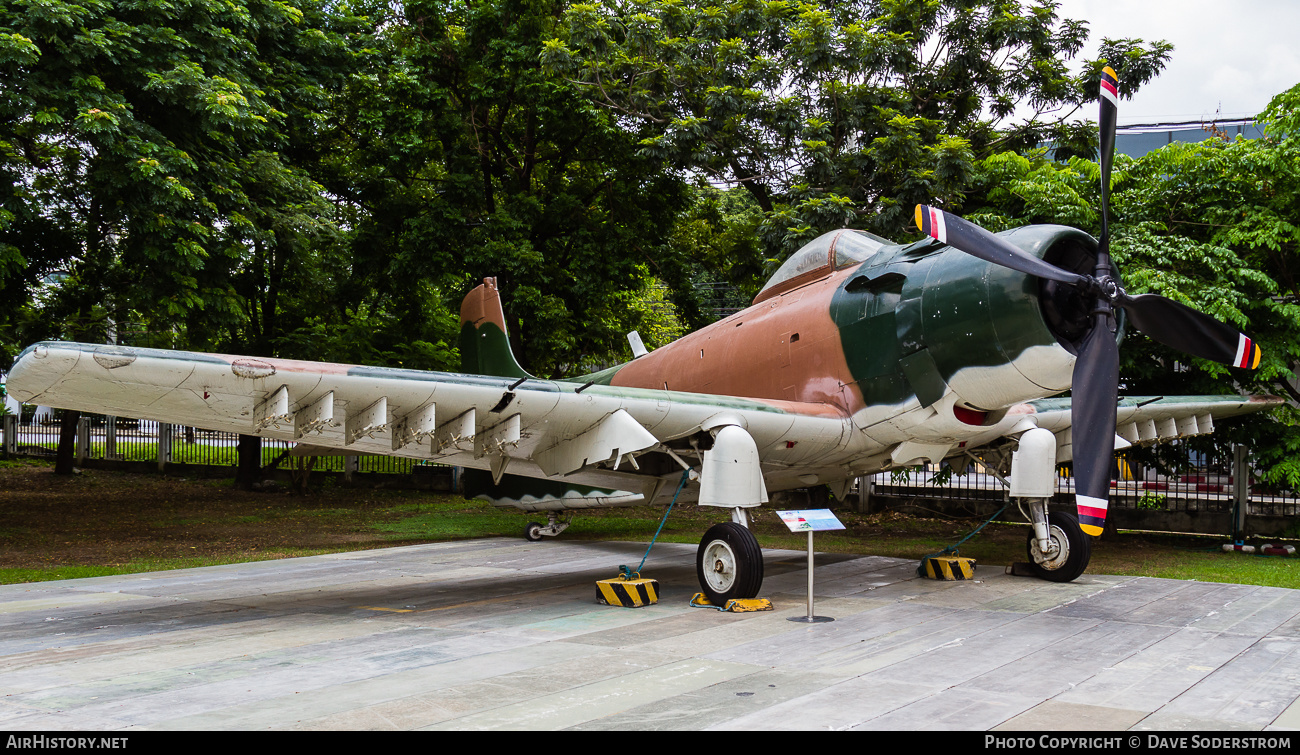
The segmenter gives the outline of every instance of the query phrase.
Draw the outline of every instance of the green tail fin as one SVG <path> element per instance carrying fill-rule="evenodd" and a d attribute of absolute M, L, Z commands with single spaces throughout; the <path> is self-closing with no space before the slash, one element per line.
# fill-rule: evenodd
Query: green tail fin
<path fill-rule="evenodd" d="M 459 339 L 459 347 L 461 355 L 461 371 L 465 373 L 513 378 L 533 377 L 522 369 L 515 357 L 510 346 L 503 310 L 494 278 L 485 278 L 483 283 L 471 291 L 463 301 L 461 309 L 461 329 Z"/>

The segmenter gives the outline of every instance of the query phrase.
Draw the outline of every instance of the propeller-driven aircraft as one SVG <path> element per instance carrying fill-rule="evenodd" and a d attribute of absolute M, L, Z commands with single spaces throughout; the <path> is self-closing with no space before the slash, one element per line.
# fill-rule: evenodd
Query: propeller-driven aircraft
<path fill-rule="evenodd" d="M 1107 68 L 1102 83 L 1102 239 L 1065 226 L 1027 226 L 995 235 L 935 207 L 916 208 L 923 241 L 902 245 L 850 228 L 826 233 L 793 254 L 768 281 L 749 308 L 622 365 L 571 380 L 541 380 L 526 373 L 511 353 L 501 301 L 493 278 L 469 292 L 461 308 L 462 374 L 45 341 L 25 349 L 11 371 L 9 391 L 20 401 L 299 441 L 301 453 L 389 453 L 481 470 L 486 497 L 498 505 L 548 513 L 548 525 L 528 524 L 526 537 L 556 536 L 569 524 L 565 514 L 586 508 L 692 501 L 730 513 L 703 535 L 695 560 L 701 587 L 713 602 L 756 596 L 764 577 L 761 553 L 745 511 L 768 501 L 769 492 L 826 484 L 841 495 L 852 479 L 877 471 L 960 457 L 1010 472 L 1011 491 L 1034 524 L 1026 549 L 1039 577 L 1071 581 L 1087 567 L 1091 535 L 1100 534 L 1106 514 L 1113 448 L 1212 432 L 1213 420 L 1270 407 L 1278 400 L 1259 396 L 1118 397 L 1118 347 L 1126 322 L 1174 349 L 1239 367 L 1258 367 L 1260 348 L 1236 330 L 1166 298 L 1126 294 L 1108 252 L 1108 196 L 1115 128 L 1115 74 Z M 1074 460 L 1078 514 L 1048 510 L 1057 463 Z M 1048 398 L 1073 388 L 1071 399 Z"/>

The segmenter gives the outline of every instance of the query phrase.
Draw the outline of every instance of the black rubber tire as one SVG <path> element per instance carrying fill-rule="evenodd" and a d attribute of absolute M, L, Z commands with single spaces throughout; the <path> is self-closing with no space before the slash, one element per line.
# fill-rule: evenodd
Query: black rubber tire
<path fill-rule="evenodd" d="M 1047 581 L 1060 582 L 1072 581 L 1081 575 L 1086 569 L 1090 560 L 1091 538 L 1081 531 L 1076 515 L 1061 511 L 1053 511 L 1048 514 L 1049 533 L 1052 538 L 1058 539 L 1063 535 L 1069 550 L 1065 561 L 1054 569 L 1043 566 L 1036 562 L 1033 554 L 1036 540 L 1032 530 L 1027 539 L 1026 549 L 1029 562 L 1036 576 Z"/>
<path fill-rule="evenodd" d="M 525 526 L 524 535 L 526 540 L 534 542 L 542 540 L 543 536 L 540 532 L 543 525 L 536 522 L 531 522 Z"/>
<path fill-rule="evenodd" d="M 733 599 L 746 599 L 756 597 L 761 587 L 763 579 L 763 562 L 761 549 L 755 537 L 746 527 L 732 521 L 713 525 L 704 535 L 697 551 L 697 576 L 703 593 L 712 604 L 720 606 Z M 706 578 L 706 559 L 710 561 L 708 574 L 710 578 Z"/>

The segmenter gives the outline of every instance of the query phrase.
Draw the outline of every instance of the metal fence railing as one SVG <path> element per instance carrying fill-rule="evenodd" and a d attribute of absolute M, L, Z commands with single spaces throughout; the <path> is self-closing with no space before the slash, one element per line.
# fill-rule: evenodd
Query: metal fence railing
<path fill-rule="evenodd" d="M 238 433 L 158 423 L 154 421 L 83 414 L 78 428 L 77 455 L 78 459 L 93 459 L 146 462 L 165 462 L 215 466 L 237 466 Z M 60 425 L 54 415 L 43 415 L 22 425 L 15 416 L 0 425 L 0 436 L 5 448 L 18 455 L 53 457 L 59 443 Z M 383 455 L 361 454 L 355 471 L 388 474 L 410 474 L 415 467 L 433 464 L 410 458 Z M 303 457 L 286 454 L 296 443 L 264 437 L 261 445 L 262 465 L 283 469 L 297 468 Z M 345 456 L 312 456 L 312 471 L 345 471 Z M 15 436 L 12 441 L 3 435 L 10 432 Z"/>
<path fill-rule="evenodd" d="M 222 466 L 237 466 L 238 434 L 148 421 L 82 414 L 77 441 L 77 458 Z M 1112 476 L 1110 506 L 1116 508 L 1186 511 L 1229 512 L 1233 509 L 1235 486 L 1232 461 L 1188 450 L 1175 443 L 1169 457 L 1180 458 L 1173 473 L 1163 473 L 1118 454 Z M 1000 501 L 1006 498 L 1006 486 L 993 474 L 976 462 L 945 470 L 934 464 L 870 475 L 872 495 L 959 501 Z M 22 418 L 10 416 L 0 426 L 0 437 L 7 452 L 29 456 L 53 456 L 59 442 L 60 426 L 54 414 Z M 1300 516 L 1300 493 L 1265 483 L 1252 474 L 1249 491 L 1249 514 Z M 395 456 L 360 454 L 356 472 L 405 475 L 420 467 L 439 466 L 431 462 Z M 262 466 L 290 470 L 309 462 L 287 453 L 295 444 L 288 441 L 262 438 Z M 1055 500 L 1065 504 L 1073 501 L 1074 485 L 1067 465 L 1059 468 Z M 310 457 L 313 471 L 345 471 L 345 456 L 318 456 Z"/>
<path fill-rule="evenodd" d="M 1116 508 L 1182 511 L 1232 512 L 1235 490 L 1232 461 L 1188 450 L 1174 472 L 1163 473 L 1130 460 L 1122 453 L 1118 454 L 1111 481 L 1110 506 Z M 873 495 L 912 497 L 959 501 L 1000 501 L 1006 497 L 1006 486 L 983 466 L 973 462 L 949 472 L 934 464 L 876 474 L 870 477 Z M 1252 473 L 1249 483 L 1249 514 L 1280 516 L 1300 516 L 1300 496 L 1297 492 L 1265 482 Z M 1055 500 L 1065 504 L 1073 501 L 1074 483 L 1067 464 L 1058 468 Z"/>

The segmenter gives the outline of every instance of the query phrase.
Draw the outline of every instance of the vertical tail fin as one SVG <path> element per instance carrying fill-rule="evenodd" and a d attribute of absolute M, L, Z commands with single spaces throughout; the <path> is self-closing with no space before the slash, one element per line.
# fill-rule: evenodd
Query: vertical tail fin
<path fill-rule="evenodd" d="M 460 314 L 461 326 L 459 345 L 461 356 L 461 369 L 463 373 L 515 378 L 532 377 L 519 365 L 510 347 L 507 328 L 495 278 L 485 278 L 483 283 L 471 291 L 463 301 Z"/>

